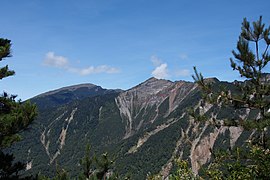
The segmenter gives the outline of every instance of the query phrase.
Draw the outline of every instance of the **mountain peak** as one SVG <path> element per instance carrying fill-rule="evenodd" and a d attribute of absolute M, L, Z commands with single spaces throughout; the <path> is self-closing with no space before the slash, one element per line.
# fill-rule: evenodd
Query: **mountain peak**
<path fill-rule="evenodd" d="M 165 88 L 166 88 L 174 83 L 168 80 L 160 79 L 154 78 L 156 77 L 152 77 L 150 78 L 136 86 L 126 91 L 139 91 L 143 93 L 141 94 L 155 94 Z"/>
<path fill-rule="evenodd" d="M 72 91 L 72 92 L 80 88 L 86 88 L 90 89 L 94 87 L 99 87 L 95 85 L 90 83 L 85 83 L 83 84 L 73 85 L 65 87 L 64 87 L 57 89 L 46 92 L 39 95 L 37 96 L 39 97 L 46 96 L 58 93 L 62 91 Z"/>
<path fill-rule="evenodd" d="M 144 82 L 151 81 L 156 81 L 161 80 L 154 77 L 152 77 L 148 79 Z"/>
<path fill-rule="evenodd" d="M 111 94 L 116 93 L 117 94 L 121 92 L 121 90 L 105 89 L 99 86 L 93 84 L 87 83 L 83 84 L 81 84 L 69 86 L 50 91 L 39 95 L 31 99 L 32 102 L 37 104 L 38 108 L 40 109 L 56 107 L 62 105 L 67 104 L 73 101 L 96 96 L 100 95 Z"/>
<path fill-rule="evenodd" d="M 219 80 L 215 77 L 211 77 L 209 78 L 205 78 L 204 81 L 208 83 L 212 83 L 219 82 Z"/>
<path fill-rule="evenodd" d="M 153 77 L 150 78 L 138 85 L 149 84 L 153 83 L 157 84 L 168 83 L 173 83 L 171 81 L 163 79 L 160 79 Z"/>

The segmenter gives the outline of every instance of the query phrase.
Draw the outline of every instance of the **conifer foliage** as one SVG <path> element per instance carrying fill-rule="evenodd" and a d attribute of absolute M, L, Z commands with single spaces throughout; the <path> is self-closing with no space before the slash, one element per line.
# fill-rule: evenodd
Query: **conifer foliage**
<path fill-rule="evenodd" d="M 1 62 L 4 58 L 12 56 L 11 55 L 11 41 L 7 39 L 0 38 L 0 60 Z M 15 72 L 11 70 L 10 71 L 7 64 L 6 66 L 1 68 L 0 71 L 0 79 L 3 79 L 4 78 L 15 74 Z"/>
<path fill-rule="evenodd" d="M 13 163 L 14 157 L 12 154 L 5 154 L 3 151 L 4 148 L 9 147 L 13 143 L 20 140 L 20 136 L 18 134 L 21 130 L 25 129 L 34 119 L 37 113 L 35 104 L 34 106 L 29 102 L 22 103 L 20 100 L 16 101 L 16 95 L 10 95 L 5 92 L 0 96 L 0 163 L 0 179 L 20 179 L 19 172 L 20 171 L 25 169 L 25 164 L 20 162 Z M 11 56 L 11 41 L 7 39 L 0 38 L 0 62 Z M 2 79 L 15 74 L 15 72 L 9 69 L 8 65 L 0 68 L 0 80 L 4 80 Z"/>
<path fill-rule="evenodd" d="M 230 150 L 216 154 L 214 161 L 207 168 L 206 173 L 208 178 L 219 179 L 269 179 L 270 163 L 270 147 L 269 130 L 268 130 L 270 123 L 270 79 L 269 68 L 267 72 L 267 67 L 270 60 L 270 56 L 268 52 L 270 43 L 269 33 L 270 31 L 270 27 L 265 27 L 265 25 L 262 21 L 262 16 L 259 19 L 251 24 L 245 17 L 242 24 L 242 30 L 237 43 L 237 50 L 233 50 L 232 53 L 234 57 L 230 59 L 232 69 L 238 71 L 241 77 L 245 78 L 245 82 L 235 82 L 237 89 L 234 93 L 223 88 L 218 88 L 214 85 L 205 81 L 201 73 L 198 73 L 196 67 L 194 67 L 195 75 L 193 75 L 193 79 L 199 84 L 204 93 L 203 97 L 206 102 L 224 107 L 233 107 L 238 112 L 237 110 L 244 110 L 248 112 L 253 112 L 256 116 L 249 115 L 249 113 L 246 116 L 231 120 L 218 125 L 235 126 L 241 127 L 246 130 L 251 130 L 253 134 L 248 141 L 246 147 L 236 147 L 232 150 Z M 207 117 L 197 118 L 207 120 Z"/>
<path fill-rule="evenodd" d="M 198 73 L 196 67 L 194 67 L 195 75 L 193 75 L 193 79 L 197 82 L 202 89 L 206 100 L 211 103 L 222 103 L 223 106 L 232 106 L 236 109 L 243 109 L 256 110 L 258 111 L 258 115 L 256 119 L 249 119 L 246 121 L 239 120 L 235 123 L 247 129 L 253 129 L 264 130 L 264 128 L 269 126 L 270 122 L 270 98 L 270 76 L 266 70 L 270 57 L 268 51 L 270 43 L 269 35 L 270 31 L 270 27 L 265 28 L 265 24 L 262 23 L 262 17 L 260 17 L 258 21 L 252 22 L 252 27 L 245 17 L 242 24 L 242 30 L 237 43 L 237 51 L 233 50 L 232 53 L 235 57 L 230 59 L 231 63 L 231 67 L 239 72 L 240 76 L 245 78 L 245 82 L 236 82 L 235 84 L 238 89 L 238 93 L 232 93 L 228 90 L 220 88 L 218 91 L 214 91 L 214 86 L 205 82 L 201 73 Z M 250 47 L 253 43 L 254 50 Z"/>

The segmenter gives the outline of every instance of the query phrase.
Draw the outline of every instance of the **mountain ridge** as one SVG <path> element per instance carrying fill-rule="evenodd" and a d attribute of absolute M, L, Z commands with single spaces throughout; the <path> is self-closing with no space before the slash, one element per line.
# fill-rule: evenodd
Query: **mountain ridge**
<path fill-rule="evenodd" d="M 45 92 L 33 97 L 34 98 L 39 97 L 46 96 L 57 93 L 61 91 L 67 90 L 69 91 L 73 91 L 79 88 L 83 87 L 90 88 L 88 89 L 95 87 L 96 87 L 98 86 L 91 83 L 81 83 L 83 84 L 79 84 L 67 86 L 59 88 L 53 89 L 54 90 L 50 90 L 46 92 Z"/>
<path fill-rule="evenodd" d="M 107 151 L 115 157 L 115 169 L 123 177 L 131 172 L 133 179 L 144 179 L 148 172 L 156 173 L 160 172 L 165 178 L 173 168 L 173 160 L 177 158 L 188 159 L 194 172 L 199 173 L 201 166 L 209 162 L 212 156 L 211 149 L 232 147 L 249 137 L 250 133 L 227 127 L 216 127 L 204 122 L 197 122 L 188 115 L 188 109 L 192 108 L 200 114 L 207 114 L 211 117 L 222 121 L 226 118 L 236 118 L 233 110 L 211 105 L 201 106 L 201 91 L 196 83 L 184 81 L 172 81 L 150 78 L 145 81 L 125 91 L 107 90 L 100 87 L 96 92 L 96 85 L 91 88 L 77 86 L 70 91 L 65 88 L 52 94 L 31 99 L 32 102 L 36 102 L 40 112 L 38 117 L 30 127 L 30 131 L 22 132 L 25 139 L 12 147 L 15 154 L 22 158 L 26 156 L 30 164 L 28 174 L 41 171 L 50 176 L 55 172 L 54 166 L 56 162 L 65 167 L 73 177 L 80 170 L 79 160 L 83 155 L 85 146 L 89 141 L 92 146 L 92 152 L 100 153 Z M 215 78 L 207 78 L 217 86 L 225 86 L 233 90 L 234 84 L 220 81 Z M 241 116 L 248 116 L 250 112 L 238 112 Z"/>

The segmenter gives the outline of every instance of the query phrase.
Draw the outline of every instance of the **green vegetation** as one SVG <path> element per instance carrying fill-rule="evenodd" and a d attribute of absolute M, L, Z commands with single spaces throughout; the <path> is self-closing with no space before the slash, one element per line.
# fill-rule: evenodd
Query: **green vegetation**
<path fill-rule="evenodd" d="M 220 152 L 215 154 L 214 161 L 206 168 L 205 173 L 206 178 L 217 179 L 269 179 L 270 161 L 270 141 L 268 128 L 270 124 L 270 116 L 269 112 L 270 106 L 270 83 L 265 70 L 270 59 L 268 52 L 270 41 L 269 37 L 270 27 L 265 28 L 265 24 L 262 23 L 262 17 L 260 17 L 258 21 L 253 22 L 251 26 L 245 17 L 242 24 L 242 31 L 237 44 L 237 51 L 232 51 L 235 59 L 230 58 L 232 70 L 237 70 L 242 77 L 246 78 L 245 82 L 236 84 L 237 89 L 237 93 L 233 93 L 229 90 L 221 89 L 214 91 L 212 85 L 204 81 L 202 74 L 197 72 L 196 68 L 194 68 L 195 72 L 194 80 L 199 84 L 203 91 L 205 100 L 213 104 L 219 104 L 226 107 L 232 107 L 236 110 L 242 109 L 246 110 L 255 111 L 256 116 L 247 116 L 247 118 L 230 119 L 230 121 L 225 121 L 225 125 L 242 127 L 247 130 L 252 130 L 257 133 L 250 137 L 245 147 L 235 147 L 234 149 Z M 254 51 L 251 50 L 250 43 L 254 44 Z"/>
<path fill-rule="evenodd" d="M 268 129 L 270 121 L 270 77 L 266 70 L 270 57 L 268 50 L 270 42 L 269 36 L 270 28 L 265 28 L 261 18 L 251 25 L 245 18 L 242 25 L 242 31 L 237 44 L 237 51 L 233 51 L 234 59 L 230 58 L 232 69 L 238 71 L 245 81 L 232 83 L 220 82 L 216 79 L 204 79 L 195 67 L 194 79 L 200 88 L 194 88 L 194 83 L 186 83 L 182 90 L 177 96 L 182 93 L 183 97 L 174 99 L 180 102 L 173 110 L 169 109 L 172 101 L 168 96 L 161 104 L 150 105 L 142 109 L 135 103 L 131 113 L 132 125 L 131 130 L 133 135 L 124 139 L 128 126 L 127 119 L 123 118 L 115 101 L 120 92 L 105 93 L 103 89 L 100 94 L 87 94 L 81 89 L 81 98 L 74 100 L 77 95 L 67 90 L 51 96 L 45 97 L 46 106 L 42 105 L 44 96 L 33 100 L 40 104 L 42 111 L 39 115 L 36 122 L 30 125 L 32 129 L 20 133 L 32 139 L 23 143 L 18 141 L 11 151 L 16 150 L 22 159 L 27 156 L 33 161 L 33 168 L 25 174 L 34 174 L 40 171 L 39 179 L 123 179 L 127 177 L 133 180 L 146 178 L 153 180 L 163 179 L 159 174 L 162 167 L 175 158 L 174 164 L 168 173 L 171 180 L 190 179 L 269 179 L 270 163 L 270 133 Z M 15 97 L 4 94 L 1 101 L 1 109 L 0 122 L 5 125 L 0 134 L 2 148 L 10 145 L 18 139 L 17 131 L 26 128 L 35 115 L 32 104 L 16 102 Z M 195 176 L 189 165 L 192 157 L 191 149 L 196 149 L 200 144 L 194 141 L 199 141 L 220 128 L 229 126 L 240 127 L 244 130 L 233 148 L 230 143 L 230 131 L 224 128 L 224 132 L 217 135 L 211 148 L 212 159 L 206 163 Z M 13 71 L 8 70 L 7 65 L 1 72 L 6 76 L 12 75 Z M 23 164 L 18 164 L 19 168 L 11 173 L 17 177 L 17 172 L 24 168 Z M 88 145 L 84 155 L 83 148 L 90 140 L 92 147 Z M 206 113 L 200 113 L 208 104 L 210 108 Z M 250 43 L 254 43 L 254 52 L 250 47 Z M 10 111 L 3 111 L 7 107 L 12 107 Z M 4 157 L 11 162 L 13 157 Z M 133 98 L 132 95 L 123 98 Z M 15 127 L 14 132 L 9 127 Z M 57 154 L 57 158 L 53 159 L 54 155 Z M 40 142 L 43 135 L 44 141 Z M 3 45 L 7 48 L 11 45 Z M 109 158 L 113 156 L 113 161 Z"/>
<path fill-rule="evenodd" d="M 51 178 L 45 176 L 41 174 L 38 176 L 38 180 L 50 180 L 48 179 L 57 180 L 66 180 L 73 179 L 86 180 L 84 179 L 91 180 L 113 180 L 118 179 L 118 177 L 117 173 L 114 173 L 111 167 L 114 162 L 114 161 L 110 160 L 108 155 L 107 153 L 103 153 L 99 159 L 96 155 L 92 156 L 90 154 L 90 146 L 91 145 L 87 144 L 85 153 L 84 157 L 80 160 L 80 167 L 81 171 L 77 176 L 72 178 L 70 177 L 68 172 L 64 169 L 61 169 L 58 165 L 55 177 Z"/>
<path fill-rule="evenodd" d="M 270 59 L 268 52 L 270 41 L 269 37 L 270 27 L 266 28 L 262 21 L 262 17 L 257 21 L 252 23 L 252 27 L 245 18 L 242 24 L 242 31 L 237 44 L 237 51 L 231 51 L 236 59 L 230 58 L 232 70 L 237 70 L 241 76 L 246 78 L 245 82 L 236 84 L 236 89 L 225 88 L 229 86 L 219 86 L 217 89 L 217 84 L 203 78 L 202 74 L 194 67 L 195 75 L 192 77 L 202 90 L 203 94 L 202 108 L 207 103 L 213 104 L 217 110 L 217 107 L 225 108 L 224 115 L 220 113 L 218 115 L 224 122 L 218 120 L 210 117 L 210 114 L 202 114 L 196 109 L 189 109 L 189 113 L 193 118 L 199 122 L 203 122 L 207 121 L 217 128 L 221 126 L 236 126 L 248 131 L 252 129 L 253 133 L 244 145 L 236 146 L 232 149 L 225 150 L 224 145 L 222 141 L 223 149 L 214 148 L 216 152 L 212 152 L 214 158 L 207 166 L 202 168 L 202 174 L 196 177 L 188 166 L 188 161 L 177 160 L 177 169 L 175 173 L 170 175 L 168 179 L 215 179 L 219 180 L 226 179 L 269 179 L 270 163 L 270 141 L 269 137 L 270 113 L 270 79 L 267 75 L 265 69 Z M 148 180 L 157 180 L 162 179 L 161 175 L 148 176 Z M 241 110 L 249 110 L 245 117 L 240 117 Z M 254 43 L 255 51 L 252 51 L 249 46 L 250 42 Z M 233 116 L 233 111 L 237 112 L 238 116 L 237 118 Z M 215 144 L 222 143 L 217 141 Z M 222 139 L 226 139 L 225 135 Z M 260 42 L 265 43 L 260 45 Z"/>
<path fill-rule="evenodd" d="M 20 177 L 19 172 L 25 169 L 25 164 L 21 162 L 13 162 L 15 157 L 11 154 L 4 154 L 3 149 L 20 140 L 21 136 L 17 133 L 22 130 L 26 128 L 34 119 L 36 115 L 36 107 L 28 102 L 23 103 L 20 101 L 16 101 L 16 95 L 8 95 L 5 91 L 0 97 L 0 163 L 0 179 L 16 179 Z M 0 62 L 6 58 L 11 56 L 11 41 L 7 39 L 0 38 Z M 0 68 L 0 80 L 7 77 L 14 75 L 15 73 L 14 71 L 9 69 L 7 64 L 5 67 Z"/>
<path fill-rule="evenodd" d="M 188 162 L 184 160 L 176 159 L 175 162 L 177 169 L 175 173 L 169 175 L 169 180 L 199 180 L 200 178 L 198 176 L 194 175 L 192 171 L 189 167 L 189 163 Z M 147 180 L 160 180 L 165 179 L 160 175 L 148 175 L 147 178 Z"/>

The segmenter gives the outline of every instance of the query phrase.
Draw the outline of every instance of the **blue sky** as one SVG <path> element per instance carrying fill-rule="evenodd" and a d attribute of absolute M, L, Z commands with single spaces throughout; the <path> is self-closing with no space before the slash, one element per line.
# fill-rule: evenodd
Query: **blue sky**
<path fill-rule="evenodd" d="M 257 20 L 261 14 L 265 23 L 270 24 L 270 0 L 197 0 L 193 1 L 187 0 L 65 0 L 29 0 L 25 1 L 15 0 L 1 0 L 0 37 L 12 40 L 12 57 L 0 62 L 0 66 L 8 65 L 17 72 L 15 76 L 1 80 L 1 90 L 14 94 L 18 94 L 18 97 L 24 100 L 47 91 L 65 86 L 83 83 L 92 83 L 107 88 L 115 88 L 128 89 L 140 83 L 153 76 L 171 80 L 184 80 L 191 81 L 192 67 L 196 66 L 206 77 L 217 77 L 221 80 L 232 81 L 239 78 L 238 74 L 230 69 L 229 58 L 232 57 L 231 52 L 235 47 L 241 28 L 241 23 L 244 17 L 251 21 Z"/>

